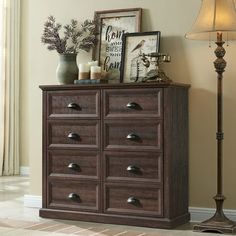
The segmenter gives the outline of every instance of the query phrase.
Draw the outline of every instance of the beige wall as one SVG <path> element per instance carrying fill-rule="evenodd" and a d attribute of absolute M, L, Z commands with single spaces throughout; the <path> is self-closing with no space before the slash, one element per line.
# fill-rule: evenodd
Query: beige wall
<path fill-rule="evenodd" d="M 111 0 L 26 0 L 22 0 L 22 5 L 21 70 L 21 150 L 22 164 L 27 164 L 29 159 L 31 171 L 31 195 L 41 195 L 41 171 L 42 149 L 41 132 L 42 127 L 41 110 L 41 92 L 38 86 L 42 84 L 56 84 L 55 71 L 59 56 L 54 52 L 50 52 L 41 44 L 40 40 L 44 22 L 48 15 L 53 14 L 60 23 L 67 23 L 72 17 L 81 21 L 87 18 L 92 18 L 95 10 L 137 7 L 143 8 L 143 31 L 159 30 L 162 32 L 161 51 L 170 53 L 173 62 L 165 66 L 166 71 L 173 81 L 191 84 L 189 109 L 190 123 L 189 139 L 190 143 L 189 153 L 190 191 L 190 206 L 199 207 L 215 207 L 212 198 L 216 191 L 216 143 L 215 139 L 216 121 L 216 74 L 213 69 L 214 47 L 209 48 L 207 42 L 189 41 L 184 39 L 184 35 L 191 27 L 200 6 L 200 0 L 121 0 L 117 1 Z M 236 209 L 236 190 L 235 186 L 236 172 L 236 147 L 235 142 L 236 122 L 236 81 L 235 77 L 236 71 L 236 43 L 230 43 L 230 46 L 226 48 L 227 52 L 226 59 L 228 63 L 225 74 L 224 87 L 224 129 L 225 133 L 224 150 L 224 188 L 227 198 L 225 208 Z M 90 57 L 84 53 L 79 53 L 79 61 L 85 61 Z"/>

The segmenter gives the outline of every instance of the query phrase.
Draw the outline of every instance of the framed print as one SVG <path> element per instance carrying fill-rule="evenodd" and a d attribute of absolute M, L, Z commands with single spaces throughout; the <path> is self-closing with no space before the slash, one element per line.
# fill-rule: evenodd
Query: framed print
<path fill-rule="evenodd" d="M 100 11 L 96 11 L 94 17 L 97 27 L 97 45 L 93 51 L 93 60 L 98 60 L 99 64 L 102 69 L 102 78 L 111 82 L 115 81 L 119 81 L 120 77 L 121 58 L 122 46 L 122 37 L 124 33 L 139 32 L 141 28 L 141 24 L 142 8 L 133 8 L 131 9 L 123 9 Z"/>
<path fill-rule="evenodd" d="M 122 51 L 121 66 L 120 81 L 125 83 L 134 82 L 140 82 L 146 75 L 149 69 L 151 69 L 149 66 L 150 64 L 147 65 L 147 61 L 144 60 L 143 54 L 155 53 L 159 52 L 160 44 L 160 31 L 150 31 L 152 32 L 134 33 L 127 33 L 123 35 L 122 42 Z"/>

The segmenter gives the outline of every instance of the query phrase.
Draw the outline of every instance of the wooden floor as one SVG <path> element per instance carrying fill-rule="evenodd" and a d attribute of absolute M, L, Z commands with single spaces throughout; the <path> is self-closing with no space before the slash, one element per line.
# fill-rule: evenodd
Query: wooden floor
<path fill-rule="evenodd" d="M 182 235 L 182 233 L 188 235 L 186 230 L 185 232 L 177 230 L 169 231 L 171 230 L 162 230 L 152 229 L 140 227 L 135 227 L 112 225 L 101 224 L 82 222 L 69 222 L 53 220 L 54 221 L 37 222 L 33 222 L 17 220 L 7 219 L 0 219 L 0 235 L 13 235 L 17 236 L 30 235 L 67 235 L 74 236 L 78 235 L 83 236 L 141 236 L 157 236 L 164 235 L 168 236 L 173 235 Z"/>

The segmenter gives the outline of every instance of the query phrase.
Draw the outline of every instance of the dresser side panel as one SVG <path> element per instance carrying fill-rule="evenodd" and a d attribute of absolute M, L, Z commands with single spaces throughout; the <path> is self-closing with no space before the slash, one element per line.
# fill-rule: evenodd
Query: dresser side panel
<path fill-rule="evenodd" d="M 188 214 L 188 145 L 188 89 L 179 87 L 173 87 L 164 89 L 164 160 L 164 202 L 165 216 L 169 218 L 174 218 L 184 214 Z"/>

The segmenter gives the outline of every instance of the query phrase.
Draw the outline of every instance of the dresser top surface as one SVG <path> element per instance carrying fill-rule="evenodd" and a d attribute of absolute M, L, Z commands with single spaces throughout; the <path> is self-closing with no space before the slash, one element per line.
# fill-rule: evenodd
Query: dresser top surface
<path fill-rule="evenodd" d="M 42 85 L 38 86 L 44 91 L 51 90 L 68 90 L 87 89 L 100 89 L 105 88 L 103 89 L 110 88 L 114 88 L 120 89 L 125 88 L 129 89 L 140 88 L 159 88 L 176 87 L 189 88 L 190 86 L 189 84 L 177 83 L 172 82 L 172 83 L 154 83 L 149 82 L 151 83 L 117 83 L 111 84 L 107 83 L 93 84 L 79 84 L 73 85 L 75 84 L 65 85 Z"/>

